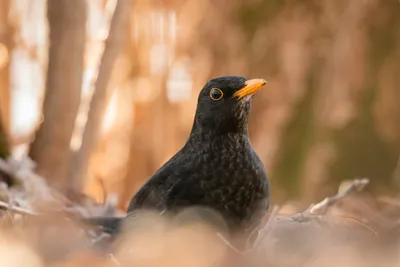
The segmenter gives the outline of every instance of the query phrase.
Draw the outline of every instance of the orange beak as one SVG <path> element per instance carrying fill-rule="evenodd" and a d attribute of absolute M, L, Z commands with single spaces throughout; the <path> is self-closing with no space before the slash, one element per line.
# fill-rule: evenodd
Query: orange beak
<path fill-rule="evenodd" d="M 263 79 L 250 79 L 245 82 L 245 86 L 241 89 L 235 92 L 233 96 L 236 97 L 238 98 L 236 99 L 240 99 L 246 96 L 255 94 L 258 91 L 267 83 L 267 81 Z"/>

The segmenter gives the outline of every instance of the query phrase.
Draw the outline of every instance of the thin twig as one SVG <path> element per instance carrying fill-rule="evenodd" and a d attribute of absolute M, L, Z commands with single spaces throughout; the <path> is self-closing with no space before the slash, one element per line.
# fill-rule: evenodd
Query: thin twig
<path fill-rule="evenodd" d="M 0 209 L 5 209 L 10 210 L 14 212 L 22 215 L 39 216 L 40 214 L 36 212 L 27 210 L 28 209 L 20 208 L 22 207 L 13 206 L 7 203 L 0 201 Z"/>
<path fill-rule="evenodd" d="M 361 191 L 369 182 L 369 180 L 365 178 L 362 179 L 359 179 L 353 180 L 351 184 L 347 189 L 342 192 L 339 192 L 337 195 L 330 197 L 325 198 L 324 200 L 314 205 L 312 205 L 303 213 L 307 214 L 307 213 L 311 215 L 325 215 L 329 207 L 335 204 L 340 200 L 349 195 L 355 192 Z"/>
<path fill-rule="evenodd" d="M 245 255 L 247 251 L 241 251 L 238 249 L 227 240 L 222 234 L 218 232 L 217 235 L 227 246 L 235 252 L 240 255 Z"/>
<path fill-rule="evenodd" d="M 102 195 L 102 199 L 101 204 L 105 205 L 106 203 L 106 199 L 107 201 L 108 195 L 107 190 L 103 179 L 100 177 L 96 177 L 101 189 Z"/>
<path fill-rule="evenodd" d="M 386 204 L 392 205 L 398 207 L 400 207 L 400 201 L 384 196 L 382 197 L 377 198 L 377 200 Z"/>
<path fill-rule="evenodd" d="M 268 231 L 269 229 L 272 224 L 273 219 L 274 219 L 278 212 L 278 206 L 274 206 L 274 207 L 266 223 L 263 227 L 258 230 L 258 235 L 255 241 L 251 247 L 254 248 L 258 247 L 262 240 L 265 238 L 269 231 Z"/>
<path fill-rule="evenodd" d="M 113 254 L 109 254 L 110 259 L 111 257 L 112 262 L 118 265 L 121 265 L 118 260 L 117 260 Z"/>
<path fill-rule="evenodd" d="M 376 231 L 371 227 L 365 223 L 355 218 L 347 216 L 340 216 L 341 219 L 343 219 L 351 221 L 356 224 L 363 227 L 368 230 L 376 236 L 379 236 L 378 232 Z"/>
<path fill-rule="evenodd" d="M 99 130 L 104 114 L 107 105 L 107 101 L 111 93 L 108 86 L 112 71 L 118 56 L 122 49 L 126 37 L 124 30 L 128 24 L 132 1 L 130 0 L 117 0 L 114 13 L 111 19 L 109 33 L 104 45 L 104 50 L 101 59 L 97 77 L 95 82 L 93 95 L 90 103 L 90 107 L 87 120 L 82 138 L 82 144 L 77 155 L 74 159 L 71 177 L 73 181 L 75 188 L 81 188 L 89 161 L 90 156 L 99 138 Z"/>
<path fill-rule="evenodd" d="M 222 234 L 218 233 L 217 234 L 218 237 L 231 249 L 235 252 L 240 255 L 245 255 L 250 252 L 252 251 L 259 245 L 266 235 L 271 225 L 271 221 L 273 220 L 276 215 L 278 211 L 278 206 L 274 206 L 274 207 L 268 218 L 268 219 L 265 224 L 265 225 L 252 231 L 249 236 L 246 242 L 246 246 L 247 248 L 243 251 L 242 251 L 238 249 L 227 240 Z M 255 233 L 257 233 L 257 237 L 254 243 L 251 246 L 249 240 Z"/>

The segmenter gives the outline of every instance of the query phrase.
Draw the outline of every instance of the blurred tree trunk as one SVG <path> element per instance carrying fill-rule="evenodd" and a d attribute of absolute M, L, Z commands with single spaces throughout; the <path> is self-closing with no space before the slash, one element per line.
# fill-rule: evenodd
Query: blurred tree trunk
<path fill-rule="evenodd" d="M 61 188 L 68 185 L 67 176 L 67 170 L 71 156 L 70 143 L 80 102 L 81 90 L 84 62 L 84 51 L 86 31 L 86 2 L 81 0 L 61 0 L 53 1 L 49 0 L 47 4 L 47 13 L 49 25 L 50 39 L 49 59 L 46 84 L 46 90 L 43 108 L 43 112 L 44 120 L 36 134 L 36 137 L 31 147 L 30 155 L 37 164 L 37 172 L 43 176 L 56 186 Z"/>
<path fill-rule="evenodd" d="M 11 154 L 10 146 L 9 145 L 7 132 L 5 130 L 3 126 L 4 125 L 1 116 L 0 117 L 0 159 L 7 160 Z M 17 181 L 11 174 L 1 169 L 0 170 L 0 181 L 5 183 L 10 186 L 15 184 Z"/>
<path fill-rule="evenodd" d="M 9 157 L 10 155 L 10 151 L 6 132 L 3 126 L 2 120 L 0 116 L 0 158 L 5 159 Z"/>
<path fill-rule="evenodd" d="M 73 159 L 70 170 L 71 180 L 75 189 L 81 189 L 88 169 L 90 158 L 99 138 L 99 134 L 107 104 L 111 93 L 108 89 L 108 85 L 115 62 L 120 52 L 124 42 L 125 30 L 131 9 L 131 0 L 118 0 L 115 9 L 111 22 L 109 34 L 105 44 L 104 52 L 102 57 L 91 103 L 87 121 L 84 132 L 80 149 L 75 158 Z"/>
<path fill-rule="evenodd" d="M 13 31 L 8 22 L 8 14 L 10 5 L 9 1 L 3 0 L 5 1 L 0 1 L 0 158 L 7 158 L 10 154 L 9 141 L 8 143 L 7 137 L 10 130 L 10 85 L 9 81 L 10 71 L 9 65 L 10 61 L 10 55 L 12 43 L 12 35 Z"/>

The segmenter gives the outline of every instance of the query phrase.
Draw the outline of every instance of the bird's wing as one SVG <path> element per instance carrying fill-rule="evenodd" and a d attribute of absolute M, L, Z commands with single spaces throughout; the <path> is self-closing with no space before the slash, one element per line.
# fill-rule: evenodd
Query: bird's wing
<path fill-rule="evenodd" d="M 163 182 L 167 180 L 168 176 L 164 173 L 157 173 L 150 179 L 149 179 L 135 195 L 132 199 L 129 205 L 128 209 L 128 213 L 140 209 L 145 209 L 164 210 L 164 196 L 163 190 L 158 184 Z"/>
<path fill-rule="evenodd" d="M 199 204 L 207 204 L 205 203 L 198 203 L 198 201 L 207 201 L 205 191 L 214 189 L 216 188 L 209 183 L 205 183 L 199 176 L 200 174 L 194 170 L 197 166 L 193 166 L 193 162 L 198 159 L 191 153 L 187 153 L 183 150 L 181 150 L 158 170 L 141 188 L 132 199 L 128 209 L 128 213 L 139 209 L 152 209 L 160 212 L 165 211 L 169 211 L 173 208 L 178 208 L 184 206 L 191 206 Z M 213 195 L 208 192 L 207 195 Z"/>
<path fill-rule="evenodd" d="M 168 192 L 166 199 L 166 206 L 169 207 L 176 207 L 176 208 L 184 206 L 203 204 L 201 203 L 197 203 L 201 200 L 205 200 L 204 187 L 203 189 L 198 181 L 194 181 L 189 177 L 182 177 L 182 179 L 176 179 L 175 182 Z"/>
<path fill-rule="evenodd" d="M 179 218 L 186 222 L 190 221 L 201 222 L 217 228 L 220 233 L 226 233 L 232 222 L 234 222 L 226 205 L 230 205 L 224 199 L 223 194 L 214 181 L 206 181 L 201 179 L 197 176 L 192 174 L 190 177 L 181 177 L 184 179 L 179 179 L 170 190 L 168 193 L 166 201 L 166 206 L 168 211 L 183 213 Z"/>
<path fill-rule="evenodd" d="M 143 209 L 152 209 L 158 211 L 164 211 L 166 208 L 165 201 L 170 189 L 173 185 L 174 181 L 174 176 L 176 163 L 176 159 L 179 158 L 179 153 L 178 153 L 161 167 L 140 189 L 135 195 L 132 199 L 130 203 L 127 211 L 129 213 L 136 210 Z"/>

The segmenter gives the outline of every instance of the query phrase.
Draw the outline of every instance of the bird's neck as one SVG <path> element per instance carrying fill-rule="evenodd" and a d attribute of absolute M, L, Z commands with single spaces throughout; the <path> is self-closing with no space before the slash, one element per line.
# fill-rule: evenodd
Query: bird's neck
<path fill-rule="evenodd" d="M 195 141 L 193 142 L 200 141 L 209 141 L 225 139 L 227 136 L 226 140 L 233 138 L 231 137 L 236 137 L 242 139 L 248 139 L 248 129 L 247 124 L 237 125 L 233 124 L 228 127 L 217 127 L 213 128 L 205 127 L 196 123 L 196 120 L 193 125 L 192 130 L 189 137 L 188 142 Z"/>
<path fill-rule="evenodd" d="M 194 120 L 191 132 L 191 135 L 228 135 L 226 134 L 233 135 L 248 135 L 248 121 L 247 117 L 236 119 L 238 118 L 233 119 L 229 118 L 218 122 L 209 123 L 199 120 L 196 117 Z"/>

